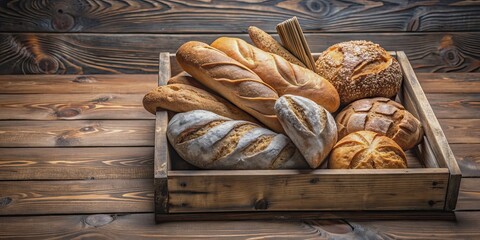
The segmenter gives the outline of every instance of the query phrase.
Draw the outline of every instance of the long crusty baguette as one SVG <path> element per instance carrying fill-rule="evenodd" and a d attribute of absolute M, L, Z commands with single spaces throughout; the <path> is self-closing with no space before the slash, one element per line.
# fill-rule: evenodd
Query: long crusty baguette
<path fill-rule="evenodd" d="M 232 120 L 207 111 L 199 110 L 176 114 L 169 123 L 167 129 L 167 136 L 169 141 L 181 157 L 188 162 L 200 168 L 209 169 L 267 169 L 290 168 L 307 168 L 308 165 L 289 138 L 282 134 L 278 134 L 250 122 Z"/>
<path fill-rule="evenodd" d="M 277 132 L 283 132 L 283 129 L 278 120 L 273 108 L 278 95 L 276 91 L 268 85 L 262 81 L 258 75 L 243 65 L 228 56 L 224 53 L 204 43 L 195 41 L 191 41 L 182 45 L 178 50 L 176 54 L 177 61 L 185 71 L 203 84 L 228 100 L 257 119 L 268 127 Z"/>
<path fill-rule="evenodd" d="M 214 41 L 211 46 L 220 50 L 232 58 L 249 68 L 254 72 L 265 82 L 274 88 L 280 96 L 285 94 L 289 94 L 301 96 L 308 98 L 327 109 L 328 111 L 333 112 L 337 110 L 340 104 L 340 99 L 337 91 L 333 85 L 327 80 L 310 70 L 291 63 L 278 55 L 269 53 L 257 48 L 238 38 L 221 37 Z"/>
<path fill-rule="evenodd" d="M 214 94 L 193 86 L 184 84 L 167 84 L 169 85 L 159 86 L 146 94 L 143 100 L 143 104 L 146 110 L 155 115 L 156 108 L 160 108 L 176 112 L 186 112 L 194 110 L 207 110 L 223 116 L 237 120 L 243 120 L 257 123 L 256 119 L 223 98 Z"/>

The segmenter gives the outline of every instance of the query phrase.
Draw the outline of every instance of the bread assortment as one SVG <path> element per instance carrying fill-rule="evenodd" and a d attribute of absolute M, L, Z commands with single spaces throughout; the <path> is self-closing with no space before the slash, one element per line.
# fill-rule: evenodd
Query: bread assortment
<path fill-rule="evenodd" d="M 266 52 L 251 45 L 241 39 L 225 37 L 221 37 L 214 41 L 211 45 L 250 69 L 254 72 L 266 83 L 273 87 L 279 95 L 292 94 L 306 97 L 321 105 L 332 113 L 338 109 L 340 101 L 338 93 L 331 83 L 322 77 L 310 70 L 291 63 L 280 56 Z"/>
<path fill-rule="evenodd" d="M 419 143 L 423 137 L 422 127 L 419 121 L 400 104 L 388 98 L 396 95 L 403 79 L 399 63 L 377 44 L 365 41 L 353 41 L 335 44 L 322 53 L 316 62 L 316 72 L 307 69 L 273 38 L 258 28 L 252 27 L 248 29 L 252 40 L 258 48 L 239 38 L 220 37 L 209 45 L 198 41 L 185 42 L 177 51 L 176 58 L 183 71 L 169 80 L 167 85 L 158 87 L 145 95 L 143 102 L 146 109 L 153 114 L 159 109 L 168 110 L 171 119 L 167 127 L 167 138 L 178 154 L 186 161 L 202 169 L 247 169 L 320 168 L 326 165 L 330 168 L 407 168 L 405 151 Z M 351 103 L 339 111 L 335 118 L 331 115 L 347 103 Z"/>
<path fill-rule="evenodd" d="M 316 62 L 316 72 L 330 81 L 336 88 L 340 96 L 341 104 L 347 104 L 358 99 L 372 97 L 392 97 L 398 92 L 403 78 L 399 63 L 379 45 L 368 41 L 350 41 L 336 44 L 330 47 L 322 53 Z"/>
<path fill-rule="evenodd" d="M 350 134 L 341 139 L 334 147 L 329 158 L 328 167 L 334 169 L 370 169 L 393 168 L 406 168 L 407 166 L 406 156 L 402 149 L 392 139 L 377 133 L 369 131 L 358 131 Z"/>
<path fill-rule="evenodd" d="M 309 99 L 300 96 L 290 95 L 284 95 L 278 99 L 275 105 L 275 110 L 278 117 L 287 134 L 292 140 L 300 151 L 311 168 L 318 168 L 323 162 L 337 141 L 337 129 L 334 118 L 327 110 Z"/>
<path fill-rule="evenodd" d="M 341 138 L 353 132 L 363 130 L 373 131 L 393 139 L 402 149 L 406 150 L 410 149 L 418 143 L 422 139 L 423 133 L 420 121 L 417 119 L 400 104 L 387 98 L 380 98 L 363 99 L 355 101 L 343 109 L 336 117 L 336 121 L 338 129 L 338 135 Z"/>
<path fill-rule="evenodd" d="M 276 133 L 251 122 L 234 120 L 218 115 L 208 111 L 198 110 L 185 113 L 176 114 L 169 122 L 167 130 L 167 138 L 177 152 L 183 159 L 200 168 L 213 169 L 271 169 L 294 168 L 306 168 L 308 166 L 295 146 L 286 135 Z"/>

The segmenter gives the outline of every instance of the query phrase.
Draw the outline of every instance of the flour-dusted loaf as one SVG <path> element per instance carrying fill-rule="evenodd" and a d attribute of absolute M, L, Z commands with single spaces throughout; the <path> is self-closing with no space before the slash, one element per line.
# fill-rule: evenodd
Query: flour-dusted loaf
<path fill-rule="evenodd" d="M 260 79 L 260 77 L 248 68 L 228 56 L 224 53 L 204 43 L 195 41 L 191 41 L 182 45 L 178 50 L 176 54 L 176 59 L 183 69 L 193 77 L 207 87 L 225 98 L 260 121 L 268 127 L 277 132 L 283 132 L 283 129 L 278 121 L 273 108 L 278 95 L 274 89 Z"/>
<path fill-rule="evenodd" d="M 397 168 L 407 168 L 407 162 L 405 152 L 392 139 L 377 133 L 370 131 L 359 131 L 350 134 L 341 139 L 334 147 L 329 157 L 328 167 L 334 169 L 366 169 Z"/>
<path fill-rule="evenodd" d="M 322 164 L 337 141 L 337 129 L 334 118 L 328 111 L 314 102 L 306 98 L 292 95 L 284 95 L 277 100 L 275 106 L 275 110 L 279 120 L 287 134 L 300 151 L 311 168 L 317 168 Z"/>
<path fill-rule="evenodd" d="M 271 53 L 278 55 L 282 57 L 288 61 L 299 66 L 306 67 L 301 61 L 286 49 L 277 41 L 270 35 L 262 30 L 254 26 L 249 26 L 248 30 L 250 38 L 256 47 L 265 51 Z"/>
<path fill-rule="evenodd" d="M 207 110 L 223 116 L 237 120 L 242 120 L 254 122 L 257 122 L 256 119 L 223 98 L 213 93 L 208 92 L 204 90 L 190 85 L 180 84 L 167 84 L 169 85 L 159 86 L 151 91 L 144 96 L 143 103 L 145 109 L 153 114 L 155 114 L 157 108 L 159 108 L 175 112 L 186 112 L 194 110 Z"/>
<path fill-rule="evenodd" d="M 184 71 L 183 71 L 178 74 L 172 77 L 168 80 L 167 84 L 182 84 L 189 85 L 194 87 L 199 88 L 203 90 L 212 92 L 211 90 L 206 87 L 197 80 Z"/>
<path fill-rule="evenodd" d="M 337 114 L 336 119 L 339 135 L 339 139 L 353 132 L 361 130 L 367 130 L 379 133 L 393 139 L 402 149 L 407 150 L 413 147 L 422 140 L 423 134 L 423 129 L 420 122 L 400 104 L 387 98 L 379 98 L 361 99 L 350 104 Z"/>
<path fill-rule="evenodd" d="M 392 97 L 398 92 L 403 78 L 399 63 L 379 45 L 368 41 L 350 41 L 336 44 L 330 47 L 322 53 L 316 62 L 316 72 L 331 82 L 337 90 L 340 96 L 341 104 L 347 104 L 358 99 L 370 97 Z"/>
<path fill-rule="evenodd" d="M 220 37 L 210 45 L 222 51 L 232 58 L 249 68 L 259 76 L 263 81 L 271 86 L 277 91 L 279 95 L 289 94 L 302 96 L 310 99 L 322 106 L 329 111 L 333 112 L 337 110 L 340 102 L 338 93 L 333 85 L 327 80 L 310 70 L 291 63 L 280 56 L 266 52 L 251 45 L 239 38 Z"/>
<path fill-rule="evenodd" d="M 207 169 L 259 169 L 308 168 L 307 164 L 298 150 L 288 137 L 282 134 L 278 134 L 260 126 L 246 121 L 239 121 L 220 116 L 209 111 L 198 110 L 176 114 L 170 121 L 167 128 L 167 136 L 170 143 L 181 157 L 188 162 L 200 168 Z"/>

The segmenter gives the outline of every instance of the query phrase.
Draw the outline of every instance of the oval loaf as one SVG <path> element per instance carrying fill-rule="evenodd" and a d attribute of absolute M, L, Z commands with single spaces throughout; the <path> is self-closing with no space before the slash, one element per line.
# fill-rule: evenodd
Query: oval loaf
<path fill-rule="evenodd" d="M 280 122 L 285 130 L 286 134 L 289 136 L 300 151 L 311 168 L 317 168 L 322 164 L 337 141 L 337 129 L 334 118 L 327 110 L 314 102 L 306 98 L 292 95 L 284 95 L 278 99 L 275 105 L 275 110 Z"/>
<path fill-rule="evenodd" d="M 246 121 L 239 121 L 220 116 L 208 111 L 197 110 L 188 112 L 176 114 L 169 123 L 167 129 L 167 138 L 180 156 L 189 163 L 203 169 L 271 169 L 294 168 L 307 168 L 308 165 L 289 138 L 282 134 L 278 134 L 260 126 Z"/>

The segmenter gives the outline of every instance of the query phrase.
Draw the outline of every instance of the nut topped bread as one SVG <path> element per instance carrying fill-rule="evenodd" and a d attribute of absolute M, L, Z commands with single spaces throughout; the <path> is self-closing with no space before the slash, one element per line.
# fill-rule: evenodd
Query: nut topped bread
<path fill-rule="evenodd" d="M 350 104 L 337 114 L 336 119 L 339 137 L 341 138 L 353 132 L 361 130 L 366 130 L 373 131 L 391 138 L 404 150 L 410 149 L 420 142 L 423 136 L 423 130 L 420 121 L 417 119 L 400 104 L 387 98 L 373 98 L 358 100 Z"/>
<path fill-rule="evenodd" d="M 341 105 L 363 98 L 374 97 L 392 97 L 398 92 L 403 78 L 400 66 L 396 59 L 377 44 L 367 41 L 350 41 L 336 44 L 330 47 L 320 55 L 316 62 L 316 72 L 327 79 L 335 86 L 340 96 Z"/>

